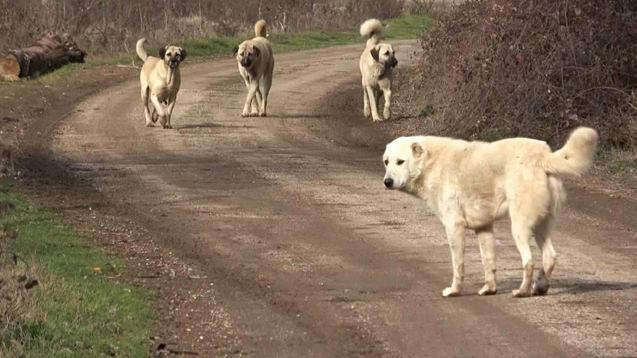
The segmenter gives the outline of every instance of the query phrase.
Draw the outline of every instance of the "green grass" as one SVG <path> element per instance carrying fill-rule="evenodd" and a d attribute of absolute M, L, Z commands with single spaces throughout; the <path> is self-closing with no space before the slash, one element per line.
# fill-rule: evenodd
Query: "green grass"
<path fill-rule="evenodd" d="M 5 230 L 15 230 L 19 237 L 10 243 L 9 249 L 37 267 L 40 285 L 32 289 L 37 309 L 43 311 L 40 318 L 27 317 L 15 324 L 14 328 L 0 337 L 0 356 L 14 356 L 16 352 L 10 340 L 20 342 L 20 352 L 29 357 L 83 357 L 109 355 L 142 357 L 148 354 L 148 337 L 154 318 L 150 305 L 150 296 L 142 290 L 113 282 L 103 275 L 114 276 L 122 267 L 122 261 L 91 247 L 87 239 L 77 234 L 54 214 L 36 207 L 10 191 L 6 185 L 0 191 L 0 204 L 10 207 L 9 212 L 0 218 L 0 223 Z M 93 272 L 96 267 L 101 268 L 101 273 Z"/>

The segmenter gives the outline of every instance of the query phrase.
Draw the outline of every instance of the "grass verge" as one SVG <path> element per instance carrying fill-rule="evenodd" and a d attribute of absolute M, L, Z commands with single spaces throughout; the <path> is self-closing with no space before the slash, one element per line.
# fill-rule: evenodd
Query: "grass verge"
<path fill-rule="evenodd" d="M 312 31 L 296 33 L 273 33 L 270 37 L 275 52 L 279 53 L 350 44 L 363 43 L 357 27 L 343 31 Z M 234 47 L 252 35 L 250 34 L 244 38 L 234 37 L 221 37 L 197 39 L 182 39 L 174 42 L 187 49 L 189 57 L 230 56 Z M 425 31 L 432 26 L 434 22 L 433 18 L 425 15 L 407 15 L 384 21 L 387 26 L 386 31 L 387 40 L 413 39 L 417 38 Z M 55 71 L 39 77 L 37 81 L 46 84 L 52 83 L 67 76 L 73 72 L 82 69 L 88 69 L 106 65 L 139 65 L 140 61 L 134 53 L 105 57 L 90 57 L 84 64 L 69 64 Z M 156 54 L 157 48 L 150 48 L 148 54 Z"/>
<path fill-rule="evenodd" d="M 3 234 L 0 240 L 0 315 L 0 356 L 51 357 L 55 356 L 80 357 L 108 355 L 127 356 L 146 356 L 148 352 L 148 338 L 153 319 L 149 295 L 142 290 L 113 282 L 106 276 L 116 276 L 123 266 L 122 261 L 91 247 L 87 239 L 77 234 L 54 214 L 36 207 L 11 191 L 6 183 L 0 190 L 0 224 Z M 36 277 L 40 284 L 26 291 L 25 284 Z M 21 258 L 15 262 L 13 254 Z"/>

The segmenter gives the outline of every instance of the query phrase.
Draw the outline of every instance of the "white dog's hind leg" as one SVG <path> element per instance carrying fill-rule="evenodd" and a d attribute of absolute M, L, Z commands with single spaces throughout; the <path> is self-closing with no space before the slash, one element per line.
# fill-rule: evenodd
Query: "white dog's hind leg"
<path fill-rule="evenodd" d="M 381 120 L 378 113 L 377 106 L 376 95 L 375 91 L 373 87 L 368 85 L 366 88 L 368 98 L 372 116 L 373 121 L 379 121 Z"/>
<path fill-rule="evenodd" d="M 531 289 L 534 264 L 533 263 L 532 253 L 530 248 L 529 241 L 532 235 L 532 232 L 525 217 L 514 212 L 511 212 L 512 230 L 513 237 L 517 248 L 521 256 L 523 268 L 523 278 L 520 288 L 512 291 L 513 297 L 526 297 L 530 296 L 532 292 Z"/>
<path fill-rule="evenodd" d="M 453 272 L 453 278 L 451 286 L 444 289 L 442 293 L 443 297 L 457 296 L 461 293 L 464 276 L 464 261 L 465 239 L 465 234 L 466 228 L 464 223 L 458 222 L 455 222 L 445 225 L 446 231 L 451 253 Z"/>
<path fill-rule="evenodd" d="M 364 111 L 364 116 L 365 118 L 369 118 L 371 114 L 370 106 L 367 92 L 366 88 L 363 84 L 363 93 Z"/>
<path fill-rule="evenodd" d="M 478 237 L 479 245 L 485 276 L 485 283 L 478 293 L 480 295 L 488 295 L 497 293 L 496 286 L 495 275 L 496 271 L 495 256 L 495 238 L 493 234 L 493 228 L 491 225 L 490 227 L 481 229 L 476 231 Z"/>
<path fill-rule="evenodd" d="M 551 241 L 550 234 L 552 230 L 554 219 L 552 215 L 550 215 L 542 221 L 534 230 L 535 239 L 538 246 L 542 251 L 542 268 L 539 272 L 537 277 L 533 285 L 533 295 L 543 295 L 547 293 L 550 285 L 549 280 L 555 265 L 556 254 Z"/>
<path fill-rule="evenodd" d="M 383 116 L 385 120 L 389 120 L 391 116 L 391 112 L 390 108 L 391 102 L 391 93 L 392 95 L 391 89 L 387 89 L 383 91 L 384 93 L 384 101 L 385 101 L 384 105 L 384 109 Z"/>
<path fill-rule="evenodd" d="M 150 105 L 148 95 L 148 88 L 146 87 L 141 89 L 142 104 L 144 108 L 145 125 L 148 127 L 152 127 L 155 121 L 154 117 L 156 112 L 153 108 L 152 112 L 149 107 Z"/>

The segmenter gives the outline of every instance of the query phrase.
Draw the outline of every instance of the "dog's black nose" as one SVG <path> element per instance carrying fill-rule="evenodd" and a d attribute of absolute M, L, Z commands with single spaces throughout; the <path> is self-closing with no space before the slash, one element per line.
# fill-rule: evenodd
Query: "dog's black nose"
<path fill-rule="evenodd" d="M 391 188 L 393 184 L 393 179 L 389 178 L 387 178 L 384 180 L 384 184 L 386 188 Z"/>
<path fill-rule="evenodd" d="M 399 62 L 395 59 L 393 59 L 392 63 L 392 67 L 396 67 L 398 63 Z"/>

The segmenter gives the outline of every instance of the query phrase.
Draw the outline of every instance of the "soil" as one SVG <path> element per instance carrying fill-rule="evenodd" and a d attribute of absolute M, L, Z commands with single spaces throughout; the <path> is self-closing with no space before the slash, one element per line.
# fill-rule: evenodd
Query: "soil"
<path fill-rule="evenodd" d="M 464 296 L 444 299 L 440 293 L 452 278 L 449 252 L 441 225 L 419 200 L 396 192 L 383 190 L 381 156 L 385 143 L 410 123 L 406 118 L 379 124 L 363 119 L 357 64 L 360 45 L 277 55 L 268 118 L 241 118 L 245 90 L 232 58 L 183 66 L 182 85 L 170 130 L 144 127 L 136 73 L 128 69 L 86 71 L 48 89 L 31 84 L 0 85 L 0 116 L 18 119 L 2 122 L 20 170 L 14 186 L 40 203 L 55 210 L 104 249 L 127 258 L 128 267 L 117 279 L 151 289 L 160 321 L 153 329 L 154 354 L 197 354 L 204 356 L 304 357 L 375 356 L 637 356 L 633 333 L 637 331 L 637 204 L 633 194 L 608 194 L 600 183 L 570 182 L 571 202 L 564 211 L 553 239 L 559 259 L 548 296 L 514 300 L 510 294 L 521 280 L 521 264 L 505 220 L 497 226 L 498 295 L 477 297 L 483 278 L 476 239 L 468 238 Z M 405 67 L 417 46 L 414 42 L 398 42 L 399 63 Z"/>

